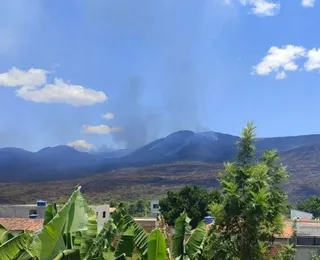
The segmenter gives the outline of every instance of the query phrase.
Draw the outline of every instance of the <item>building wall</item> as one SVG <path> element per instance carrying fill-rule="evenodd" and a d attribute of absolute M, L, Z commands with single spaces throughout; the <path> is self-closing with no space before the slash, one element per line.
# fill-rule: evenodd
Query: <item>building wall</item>
<path fill-rule="evenodd" d="M 134 218 L 134 219 L 139 225 L 147 231 L 150 232 L 155 228 L 157 227 L 157 219 L 155 218 Z"/>
<path fill-rule="evenodd" d="M 45 211 L 46 207 L 44 206 L 37 206 L 35 203 L 34 205 L 30 204 L 31 205 L 8 205 L 0 206 L 0 217 L 17 218 L 29 218 L 30 213 L 34 213 L 32 211 L 37 214 L 38 214 L 38 218 L 44 218 L 45 214 Z"/>
<path fill-rule="evenodd" d="M 312 252 L 316 254 L 320 252 L 320 246 L 300 246 L 298 245 L 296 249 L 295 260 L 310 260 Z"/>
<path fill-rule="evenodd" d="M 310 213 L 297 210 L 291 210 L 291 219 L 295 219 L 296 218 L 309 220 L 313 219 L 313 214 Z"/>
<path fill-rule="evenodd" d="M 150 208 L 151 216 L 154 217 L 158 216 L 160 214 L 159 205 L 159 200 L 152 200 L 150 204 Z"/>
<path fill-rule="evenodd" d="M 38 215 L 38 218 L 42 219 L 45 217 L 45 213 L 46 207 L 44 206 L 38 206 L 35 204 L 31 204 L 29 205 L 6 205 L 0 206 L 0 217 L 7 218 L 29 218 L 30 213 L 33 213 L 29 211 L 36 211 Z M 104 224 L 109 218 L 109 205 L 105 204 L 107 205 L 92 206 L 88 206 L 95 212 L 97 219 L 98 230 L 100 231 L 102 228 Z"/>
<path fill-rule="evenodd" d="M 95 206 L 96 205 L 89 206 L 95 213 L 96 214 L 98 229 L 98 233 L 103 227 L 104 223 L 108 220 L 110 216 L 109 209 L 109 205 L 107 204 L 103 205 L 101 205 Z"/>

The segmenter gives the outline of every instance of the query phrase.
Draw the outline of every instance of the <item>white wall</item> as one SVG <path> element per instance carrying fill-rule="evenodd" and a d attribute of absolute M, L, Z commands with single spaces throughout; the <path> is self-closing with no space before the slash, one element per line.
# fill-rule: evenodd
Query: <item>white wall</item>
<path fill-rule="evenodd" d="M 0 217 L 15 218 L 29 218 L 30 212 L 32 210 L 36 211 L 37 215 L 38 213 L 38 218 L 44 218 L 45 214 L 45 206 L 38 206 L 35 204 L 31 204 L 29 205 L 6 205 L 0 206 Z"/>
<path fill-rule="evenodd" d="M 150 204 L 150 208 L 151 216 L 155 217 L 156 216 L 160 213 L 159 206 L 159 200 L 152 200 Z"/>
<path fill-rule="evenodd" d="M 310 260 L 311 258 L 311 254 L 313 253 L 318 254 L 320 251 L 320 247 L 318 246 L 310 246 L 304 245 L 302 246 L 298 245 L 296 249 L 295 260 Z"/>
<path fill-rule="evenodd" d="M 95 213 L 96 215 L 98 228 L 98 232 L 102 229 L 104 224 L 109 218 L 110 217 L 109 206 L 110 205 L 106 204 L 104 205 L 96 205 L 98 206 L 93 205 L 89 206 Z"/>
<path fill-rule="evenodd" d="M 291 210 L 291 219 L 295 219 L 296 218 L 309 220 L 313 219 L 313 214 L 310 213 L 297 210 Z"/>

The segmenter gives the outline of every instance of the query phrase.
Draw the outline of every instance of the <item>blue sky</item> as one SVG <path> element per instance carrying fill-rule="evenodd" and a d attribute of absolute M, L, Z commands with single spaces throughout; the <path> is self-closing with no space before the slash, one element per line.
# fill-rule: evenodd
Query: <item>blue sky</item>
<path fill-rule="evenodd" d="M 90 0 L 48 1 L 34 0 L 31 5 L 27 0 L 2 0 L 0 11 L 0 147 L 11 146 L 20 147 L 34 151 L 46 146 L 68 144 L 87 149 L 103 147 L 135 147 L 177 130 L 186 129 L 199 131 L 210 130 L 238 135 L 247 120 L 254 120 L 258 128 L 258 135 L 265 137 L 320 133 L 320 85 L 320 41 L 318 26 L 320 22 L 320 1 L 304 0 L 199 0 L 154 1 L 144 0 Z"/>

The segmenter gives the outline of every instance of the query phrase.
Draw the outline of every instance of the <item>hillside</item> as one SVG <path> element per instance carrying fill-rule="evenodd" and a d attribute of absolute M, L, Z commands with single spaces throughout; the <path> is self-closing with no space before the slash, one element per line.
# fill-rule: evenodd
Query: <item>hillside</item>
<path fill-rule="evenodd" d="M 169 189 L 175 189 L 187 184 L 198 184 L 205 187 L 214 188 L 217 184 L 217 174 L 223 167 L 223 162 L 232 160 L 236 153 L 235 143 L 239 137 L 220 133 L 210 132 L 195 133 L 191 131 L 179 131 L 134 150 L 110 151 L 92 154 L 81 152 L 66 146 L 61 146 L 45 148 L 35 153 L 16 148 L 6 148 L 0 149 L 0 197 L 0 203 L 7 203 L 14 200 L 20 203 L 42 198 L 51 200 L 68 194 L 75 184 L 81 183 L 92 200 L 97 201 L 112 197 L 131 199 L 142 197 L 149 198 L 162 196 Z M 257 139 L 256 144 L 259 153 L 272 148 L 278 149 L 283 163 L 288 166 L 291 176 L 290 183 L 285 184 L 291 199 L 295 200 L 299 197 L 314 194 L 319 194 L 320 172 L 320 135 L 307 135 L 305 136 L 265 138 Z"/>

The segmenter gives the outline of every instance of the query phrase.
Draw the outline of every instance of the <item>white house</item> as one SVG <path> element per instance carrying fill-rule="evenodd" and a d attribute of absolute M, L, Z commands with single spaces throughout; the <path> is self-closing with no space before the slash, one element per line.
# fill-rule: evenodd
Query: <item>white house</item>
<path fill-rule="evenodd" d="M 151 200 L 150 207 L 150 212 L 152 217 L 157 217 L 160 213 L 159 200 Z"/>

